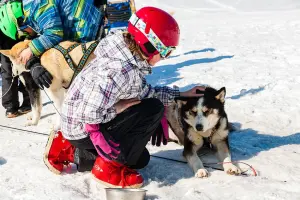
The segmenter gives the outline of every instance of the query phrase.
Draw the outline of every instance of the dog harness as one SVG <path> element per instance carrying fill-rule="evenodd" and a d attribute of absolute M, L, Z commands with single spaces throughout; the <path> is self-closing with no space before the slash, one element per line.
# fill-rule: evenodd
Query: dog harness
<path fill-rule="evenodd" d="M 66 89 L 68 89 L 74 79 L 83 68 L 85 65 L 89 57 L 94 50 L 97 46 L 99 42 L 100 41 L 95 41 L 95 42 L 91 44 L 88 48 L 87 50 L 86 45 L 86 43 L 76 43 L 72 45 L 68 48 L 66 49 L 59 45 L 54 46 L 54 48 L 61 52 L 69 66 L 74 72 L 70 83 L 67 87 L 63 87 Z M 83 55 L 80 60 L 77 67 L 75 64 L 69 53 L 81 44 Z"/>

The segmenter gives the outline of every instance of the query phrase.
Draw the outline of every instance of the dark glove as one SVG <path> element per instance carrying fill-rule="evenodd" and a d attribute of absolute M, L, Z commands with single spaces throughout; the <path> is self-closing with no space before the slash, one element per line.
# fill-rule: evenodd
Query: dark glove
<path fill-rule="evenodd" d="M 43 90 L 45 85 L 46 88 L 49 88 L 52 82 L 53 77 L 52 76 L 41 64 L 40 61 L 40 59 L 34 56 L 32 58 L 28 60 L 25 66 L 26 69 L 30 69 L 30 72 L 33 79 L 36 84 Z"/>
<path fill-rule="evenodd" d="M 162 117 L 161 122 L 155 132 L 152 136 L 151 141 L 152 139 L 152 145 L 160 146 L 161 145 L 161 141 L 165 146 L 168 142 L 169 136 L 168 124 L 166 116 L 166 110 L 167 108 L 165 106 L 165 112 L 163 118 Z"/>
<path fill-rule="evenodd" d="M 152 135 L 151 139 L 152 141 L 152 145 L 158 146 L 162 145 L 161 144 L 162 141 L 165 146 L 167 144 L 167 140 L 164 136 L 162 125 L 160 124 L 153 135 Z"/>

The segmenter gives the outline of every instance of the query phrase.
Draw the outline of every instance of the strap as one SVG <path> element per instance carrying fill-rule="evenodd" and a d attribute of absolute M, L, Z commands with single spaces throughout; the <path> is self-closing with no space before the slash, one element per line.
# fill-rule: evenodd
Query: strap
<path fill-rule="evenodd" d="M 85 54 L 87 49 L 86 48 L 86 43 L 81 43 L 81 47 L 82 47 L 83 54 Z"/>
<path fill-rule="evenodd" d="M 87 50 L 85 50 L 84 54 L 79 62 L 79 63 L 75 71 L 74 72 L 75 76 L 82 70 L 85 65 L 87 61 L 87 60 L 92 52 L 97 47 L 98 43 L 98 41 L 95 41 L 95 42 L 91 44 Z"/>
<path fill-rule="evenodd" d="M 78 66 L 77 67 L 74 71 L 74 73 L 70 82 L 69 86 L 64 89 L 68 89 L 73 81 L 74 79 L 83 68 L 85 65 L 90 55 L 94 50 L 97 46 L 99 42 L 100 41 L 96 41 L 90 45 L 88 49 L 84 52 L 84 54 L 79 62 Z"/>
<path fill-rule="evenodd" d="M 78 43 L 76 43 L 72 45 L 67 49 L 67 53 L 69 53 L 70 52 L 78 46 L 81 44 Z"/>
<path fill-rule="evenodd" d="M 83 68 L 85 65 L 87 61 L 87 60 L 92 52 L 97 46 L 99 42 L 100 41 L 96 41 L 90 45 L 88 49 L 86 49 L 86 43 L 82 43 L 81 45 L 83 53 L 83 55 L 79 62 L 77 67 L 75 67 L 75 64 L 72 59 L 69 53 L 73 50 L 78 46 L 81 44 L 77 43 L 76 43 L 72 45 L 67 49 L 64 49 L 62 46 L 58 45 L 54 46 L 54 48 L 61 52 L 63 55 L 69 66 L 74 72 L 70 83 L 68 87 L 64 88 L 67 89 L 68 89 L 71 84 L 73 80 Z"/>
<path fill-rule="evenodd" d="M 79 46 L 78 45 L 80 44 L 75 43 L 77 44 L 74 44 L 67 49 L 64 49 L 62 46 L 58 45 L 57 45 L 53 47 L 62 53 L 70 68 L 74 71 L 76 70 L 75 65 L 70 55 L 69 56 L 69 52 L 73 50 L 76 46 L 75 45 Z"/>

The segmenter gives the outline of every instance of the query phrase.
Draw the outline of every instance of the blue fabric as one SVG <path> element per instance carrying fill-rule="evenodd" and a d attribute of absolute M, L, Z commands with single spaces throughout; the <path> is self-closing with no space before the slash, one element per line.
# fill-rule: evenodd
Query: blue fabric
<path fill-rule="evenodd" d="M 80 42 L 83 42 L 95 40 L 102 18 L 100 11 L 93 5 L 93 0 L 23 0 L 23 5 L 25 16 L 25 24 L 31 27 L 41 35 L 33 40 L 29 46 L 35 55 L 40 55 L 46 50 L 53 47 L 63 40 L 72 40 Z"/>

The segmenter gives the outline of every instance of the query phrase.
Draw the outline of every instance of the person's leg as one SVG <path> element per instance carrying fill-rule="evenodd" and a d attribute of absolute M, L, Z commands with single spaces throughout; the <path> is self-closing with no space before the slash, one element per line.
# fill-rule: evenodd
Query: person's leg
<path fill-rule="evenodd" d="M 157 128 L 163 116 L 164 108 L 163 104 L 158 99 L 146 99 L 141 101 L 141 103 L 131 107 L 121 113 L 114 119 L 110 122 L 105 124 L 100 124 L 100 130 L 105 137 L 109 135 L 114 141 L 120 145 L 120 153 L 115 161 L 107 161 L 100 156 L 98 156 L 93 167 L 91 172 L 97 181 L 109 187 L 138 188 L 142 186 L 144 181 L 142 175 L 133 169 L 139 169 L 145 167 L 148 163 L 150 159 L 149 153 L 145 147 Z"/>
<path fill-rule="evenodd" d="M 141 169 L 147 166 L 150 160 L 150 155 L 149 151 L 145 148 L 140 157 L 135 165 L 128 166 L 131 168 L 134 169 Z"/>
<path fill-rule="evenodd" d="M 18 79 L 16 78 L 13 79 L 12 72 L 12 68 L 10 60 L 8 58 L 1 54 L 1 66 L 2 86 L 2 105 L 6 110 L 6 116 L 10 118 L 18 116 L 19 101 L 18 98 Z"/>
<path fill-rule="evenodd" d="M 96 158 L 99 156 L 92 142 L 89 138 L 83 138 L 85 139 L 77 140 L 69 140 L 69 141 L 72 145 L 76 147 L 74 154 L 74 163 L 75 165 L 76 163 L 78 172 L 80 172 L 91 171 L 95 162 Z M 144 150 L 141 155 L 136 164 L 135 165 L 127 166 L 133 169 L 141 169 L 148 165 L 148 164 L 150 160 L 150 156 L 149 152 L 145 147 Z"/>
<path fill-rule="evenodd" d="M 2 99 L 2 104 L 3 106 L 6 110 L 6 116 L 10 118 L 18 116 L 19 101 L 18 96 L 18 79 L 17 77 L 13 79 L 12 68 L 12 64 L 8 57 L 4 56 L 5 55 L 0 54 L 1 65 L 2 87 L 2 95 L 4 95 Z M 16 41 L 8 37 L 7 37 L 0 31 L 1 42 L 0 49 L 10 49 L 19 41 Z"/>
<path fill-rule="evenodd" d="M 139 169 L 144 167 L 148 164 L 150 157 L 148 150 L 145 147 L 158 126 L 163 115 L 164 108 L 162 103 L 157 99 L 144 99 L 140 104 L 130 107 L 110 122 L 105 124 L 100 124 L 100 129 L 103 133 L 111 136 L 120 144 L 121 152 L 116 161 L 133 169 Z M 89 171 L 93 166 L 94 161 L 98 155 L 96 150 L 89 137 L 79 140 L 69 140 L 71 144 L 76 147 L 75 155 L 74 159 L 79 171 Z"/>
<path fill-rule="evenodd" d="M 110 122 L 100 125 L 100 130 L 105 133 L 111 136 L 120 144 L 121 152 L 117 160 L 118 162 L 126 165 L 127 166 L 133 166 L 137 165 L 139 160 L 145 149 L 146 145 L 157 128 L 163 116 L 164 108 L 163 104 L 157 99 L 145 99 L 141 101 L 141 103 L 131 107 L 121 113 L 114 119 Z"/>
<path fill-rule="evenodd" d="M 97 181 L 109 187 L 138 188 L 142 186 L 144 181 L 142 176 L 138 172 L 132 169 L 139 169 L 145 167 L 148 163 L 150 159 L 149 152 L 144 148 L 157 128 L 163 116 L 164 108 L 163 104 L 158 99 L 144 99 L 140 104 L 130 107 L 110 122 L 105 124 L 100 124 L 100 131 L 105 135 L 109 134 L 120 146 L 121 152 L 117 159 L 113 161 L 109 161 L 99 156 L 92 142 L 89 137 L 79 140 L 68 140 L 64 139 L 61 132 L 52 132 L 49 137 L 45 150 L 44 161 L 47 167 L 53 172 L 59 174 L 63 171 L 63 166 L 72 163 L 77 164 L 78 171 L 88 171 L 92 168 L 91 172 Z"/>
<path fill-rule="evenodd" d="M 97 31 L 96 38 L 94 39 L 99 40 L 100 40 L 105 37 L 106 33 L 105 32 L 105 21 L 107 16 L 106 15 L 106 10 L 107 0 L 95 0 L 94 2 L 94 6 L 99 9 L 99 10 L 101 13 L 101 20 L 100 25 Z"/>
<path fill-rule="evenodd" d="M 70 143 L 76 148 L 74 154 L 74 162 L 77 166 L 78 171 L 81 172 L 87 171 L 91 171 L 95 162 L 95 161 L 98 156 L 98 154 L 92 142 L 89 137 L 78 140 L 69 140 Z"/>

